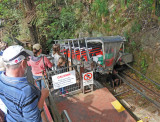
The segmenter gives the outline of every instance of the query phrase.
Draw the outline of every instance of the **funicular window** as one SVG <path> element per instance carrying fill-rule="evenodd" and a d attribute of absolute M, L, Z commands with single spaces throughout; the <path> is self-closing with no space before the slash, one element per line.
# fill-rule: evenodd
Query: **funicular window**
<path fill-rule="evenodd" d="M 62 42 L 64 43 L 60 44 L 61 54 L 62 54 L 66 57 L 67 57 L 67 53 L 68 53 L 69 46 L 67 42 Z"/>
<path fill-rule="evenodd" d="M 122 42 L 108 42 L 110 43 L 105 43 L 105 47 L 104 45 L 105 51 L 105 66 L 113 66 L 119 52 L 121 45 Z"/>
<path fill-rule="evenodd" d="M 79 48 L 78 50 L 79 56 L 78 54 L 77 60 L 81 60 L 80 59 L 82 56 L 84 60 L 85 59 L 87 62 L 87 56 L 86 49 L 85 40 L 83 39 L 79 41 L 79 46 L 78 44 Z"/>
<path fill-rule="evenodd" d="M 103 55 L 102 50 L 102 43 L 99 42 L 95 43 L 97 42 L 88 42 L 87 44 L 90 58 L 94 56 L 101 55 Z"/>

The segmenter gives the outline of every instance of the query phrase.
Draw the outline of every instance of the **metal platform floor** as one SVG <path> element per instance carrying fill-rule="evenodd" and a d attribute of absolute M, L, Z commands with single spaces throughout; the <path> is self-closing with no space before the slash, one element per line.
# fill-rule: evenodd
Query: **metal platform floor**
<path fill-rule="evenodd" d="M 67 97 L 62 99 L 61 100 L 56 102 L 56 106 L 57 106 L 59 112 L 61 113 L 63 109 L 67 110 L 68 114 L 73 122 L 136 122 L 132 116 L 127 112 L 110 92 L 107 88 L 101 88 L 89 93 L 84 94 L 82 93 L 75 95 L 71 97 Z"/>

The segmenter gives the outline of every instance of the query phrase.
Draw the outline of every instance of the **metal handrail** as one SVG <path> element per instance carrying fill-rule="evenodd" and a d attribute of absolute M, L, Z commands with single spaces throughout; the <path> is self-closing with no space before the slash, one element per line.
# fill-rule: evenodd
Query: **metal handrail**
<path fill-rule="evenodd" d="M 49 95 L 48 100 L 51 112 L 51 113 L 53 116 L 53 120 L 56 122 L 62 122 L 62 120 L 57 108 L 55 102 L 51 93 L 51 89 L 50 91 L 49 87 L 48 83 L 49 85 L 48 78 L 47 80 L 43 74 L 43 76 L 44 82 L 46 86 L 47 89 L 48 87 L 49 91 Z"/>
<path fill-rule="evenodd" d="M 61 114 L 62 122 L 72 122 L 66 110 L 63 110 Z M 65 119 L 65 118 L 67 118 Z M 66 119 L 67 119 L 67 120 Z"/>

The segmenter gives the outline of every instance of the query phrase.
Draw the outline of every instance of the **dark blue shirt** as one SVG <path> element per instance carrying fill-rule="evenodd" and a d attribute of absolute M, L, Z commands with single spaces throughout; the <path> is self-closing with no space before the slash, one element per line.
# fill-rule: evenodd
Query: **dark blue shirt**
<path fill-rule="evenodd" d="M 41 122 L 41 116 L 40 112 L 38 108 L 38 102 L 40 98 L 41 94 L 40 90 L 35 87 L 35 86 L 31 84 L 27 81 L 26 77 L 9 77 L 4 74 L 4 72 L 3 71 L 0 75 L 0 97 L 4 103 L 7 107 L 7 113 L 6 118 L 7 122 Z"/>
<path fill-rule="evenodd" d="M 4 55 L 3 54 L 3 50 L 0 51 L 0 56 Z"/>

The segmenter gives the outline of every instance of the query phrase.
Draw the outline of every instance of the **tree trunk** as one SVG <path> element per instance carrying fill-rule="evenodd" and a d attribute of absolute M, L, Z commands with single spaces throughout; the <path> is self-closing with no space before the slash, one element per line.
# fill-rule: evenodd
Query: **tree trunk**
<path fill-rule="evenodd" d="M 125 5 L 127 5 L 127 0 L 125 0 Z"/>
<path fill-rule="evenodd" d="M 41 53 L 45 54 L 49 54 L 49 50 L 47 44 L 46 46 L 47 41 L 46 36 L 42 35 L 40 37 L 40 44 L 41 44 L 43 49 L 42 50 L 43 52 Z"/>
<path fill-rule="evenodd" d="M 32 26 L 28 25 L 28 29 L 29 27 L 31 41 L 33 44 L 38 43 L 38 36 L 37 32 L 36 25 L 30 25 Z"/>
<path fill-rule="evenodd" d="M 31 41 L 33 44 L 38 43 L 38 37 L 36 25 L 36 20 L 37 22 L 36 17 L 37 19 L 36 14 L 36 7 L 34 3 L 34 0 L 23 0 L 23 3 L 25 7 L 25 11 L 26 15 L 25 19 L 27 23 L 30 33 L 30 37 Z"/>
<path fill-rule="evenodd" d="M 155 15 L 159 17 L 160 17 L 160 1 L 158 0 L 156 0 L 155 3 Z"/>

